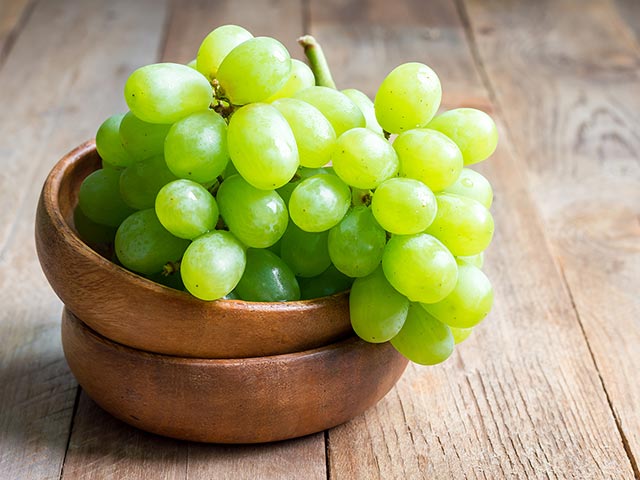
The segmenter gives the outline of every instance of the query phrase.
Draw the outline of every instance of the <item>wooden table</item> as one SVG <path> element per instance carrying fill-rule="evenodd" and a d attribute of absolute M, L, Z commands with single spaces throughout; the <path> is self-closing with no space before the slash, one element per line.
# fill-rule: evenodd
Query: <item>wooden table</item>
<path fill-rule="evenodd" d="M 640 53 L 640 1 L 531 1 L 443 0 L 345 1 L 335 0 L 203 1 L 0 0 L 0 271 L 0 479 L 82 478 L 299 479 L 529 478 L 640 479 Z M 92 135 L 105 116 L 125 109 L 121 87 L 135 67 L 160 60 L 189 62 L 207 31 L 224 23 L 240 23 L 257 34 L 278 36 L 298 58 L 302 56 L 295 38 L 308 31 L 322 41 L 340 88 L 357 87 L 372 95 L 385 74 L 401 62 L 413 60 L 429 63 L 442 78 L 445 107 L 474 106 L 491 112 L 500 124 L 501 140 L 497 153 L 479 168 L 494 183 L 497 232 L 485 266 L 497 289 L 494 312 L 444 365 L 430 368 L 410 366 L 403 378 L 379 405 L 345 425 L 302 439 L 261 446 L 220 446 L 183 443 L 146 434 L 112 419 L 81 392 L 67 368 L 59 341 L 60 304 L 40 272 L 34 249 L 33 222 L 38 191 L 50 167 L 64 153 Z"/>

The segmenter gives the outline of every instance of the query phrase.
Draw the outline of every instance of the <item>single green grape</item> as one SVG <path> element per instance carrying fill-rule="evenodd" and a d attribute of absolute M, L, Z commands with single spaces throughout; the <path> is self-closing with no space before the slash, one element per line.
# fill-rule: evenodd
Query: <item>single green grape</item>
<path fill-rule="evenodd" d="M 455 345 L 459 344 L 463 342 L 471 335 L 473 331 L 473 327 L 467 328 L 463 328 L 449 327 L 453 336 Z"/>
<path fill-rule="evenodd" d="M 394 234 L 405 235 L 415 234 L 424 231 L 433 221 L 436 215 L 437 207 L 436 198 L 429 188 L 420 181 L 409 178 L 390 178 L 384 182 L 377 188 L 372 197 L 371 208 L 377 222 L 387 231 Z"/>
<path fill-rule="evenodd" d="M 387 75 L 379 88 L 374 101 L 374 106 L 377 120 L 384 130 L 391 133 L 401 133 L 407 130 L 425 126 L 433 117 L 439 108 L 442 94 L 441 85 L 438 77 L 432 69 L 424 64 L 412 62 L 400 65 Z"/>
<path fill-rule="evenodd" d="M 119 187 L 120 171 L 112 169 L 102 169 L 94 172 L 85 178 L 80 187 L 79 194 L 79 206 L 86 217 L 96 223 L 113 227 L 118 227 L 133 211 L 124 201 L 121 196 Z"/>
<path fill-rule="evenodd" d="M 154 156 L 163 155 L 165 139 L 172 125 L 155 124 L 146 122 L 139 119 L 132 113 L 128 112 L 122 119 L 119 129 L 120 138 L 124 148 L 135 161 L 141 161 Z"/>
<path fill-rule="evenodd" d="M 277 190 L 278 194 L 282 197 L 286 204 L 288 204 L 292 193 L 301 180 L 319 174 L 333 174 L 333 171 L 329 167 L 317 168 L 299 167 L 293 178 L 286 184 L 278 189 Z"/>
<path fill-rule="evenodd" d="M 288 51 L 281 43 L 271 37 L 256 37 L 244 41 L 230 51 L 222 61 L 217 72 L 217 78 L 222 88 L 233 105 L 243 105 L 264 101 L 279 90 L 289 78 L 292 67 L 291 59 Z"/>
<path fill-rule="evenodd" d="M 157 194 L 163 186 L 177 179 L 177 177 L 170 172 L 162 156 L 154 156 L 140 162 L 136 162 L 121 173 L 119 186 L 121 195 L 126 204 L 135 209 L 140 210 L 146 209 L 154 207 Z"/>
<path fill-rule="evenodd" d="M 275 93 L 265 100 L 266 103 L 271 103 L 278 99 L 291 97 L 299 91 L 315 85 L 315 78 L 313 73 L 309 67 L 304 63 L 296 59 L 292 59 L 292 68 L 290 76 L 282 87 Z"/>
<path fill-rule="evenodd" d="M 491 207 L 493 199 L 493 190 L 488 180 L 478 172 L 465 167 L 456 181 L 451 185 L 445 189 L 445 192 L 455 194 L 473 199 L 479 202 L 487 209 Z"/>
<path fill-rule="evenodd" d="M 317 108 L 329 121 L 333 127 L 337 137 L 346 131 L 358 127 L 365 127 L 366 123 L 364 116 L 360 110 L 350 98 L 338 91 L 327 87 L 319 86 L 312 86 L 296 93 L 294 97 L 310 104 Z"/>
<path fill-rule="evenodd" d="M 397 175 L 399 167 L 399 161 L 396 153 L 393 148 L 384 137 L 378 135 L 366 128 L 354 128 L 342 134 L 337 140 L 331 159 L 336 174 L 348 185 L 361 189 L 373 189 L 386 180 Z"/>
<path fill-rule="evenodd" d="M 388 341 L 395 337 L 401 329 L 407 317 L 410 303 L 406 297 L 395 290 L 387 280 L 381 267 L 379 267 L 367 276 L 356 279 L 351 288 L 349 304 L 351 323 L 354 330 L 359 337 L 368 342 L 379 343 Z"/>
<path fill-rule="evenodd" d="M 307 232 L 296 226 L 293 222 L 289 222 L 288 226 L 282 237 L 281 242 L 280 256 L 290 267 L 296 276 L 301 277 L 314 277 L 321 274 L 330 266 L 331 262 L 328 250 L 328 231 L 320 232 Z"/>
<path fill-rule="evenodd" d="M 457 256 L 456 259 L 459 265 L 461 262 L 472 265 L 478 268 L 482 268 L 484 263 L 484 252 L 481 252 L 475 255 L 465 256 Z"/>
<path fill-rule="evenodd" d="M 229 124 L 227 137 L 229 154 L 236 168 L 246 181 L 258 189 L 271 190 L 279 188 L 286 184 L 295 174 L 299 164 L 298 150 L 293 132 L 283 115 L 274 107 L 268 104 L 255 103 L 241 108 L 234 113 Z"/>
<path fill-rule="evenodd" d="M 440 301 L 452 292 L 457 282 L 458 268 L 454 257 L 440 241 L 431 235 L 422 233 L 414 235 L 395 235 L 387 242 L 382 261 L 385 276 L 394 288 L 414 302 L 433 303 Z"/>
<path fill-rule="evenodd" d="M 246 252 L 246 265 L 243 275 L 235 289 L 236 293 L 241 300 L 260 302 L 277 302 L 294 301 L 300 299 L 300 288 L 295 276 L 287 264 L 274 253 L 264 249 L 249 248 Z"/>
<path fill-rule="evenodd" d="M 210 81 L 216 77 L 219 66 L 230 51 L 240 44 L 254 37 L 253 35 L 245 29 L 236 25 L 224 25 L 215 29 L 207 35 L 201 44 L 198 51 L 196 61 L 196 69 Z"/>
<path fill-rule="evenodd" d="M 246 257 L 243 245 L 236 239 L 232 233 L 225 231 L 213 231 L 203 235 L 192 242 L 184 253 L 180 268 L 182 279 L 187 290 L 194 296 L 203 300 L 216 300 L 229 294 L 237 285 L 244 271 L 246 263 Z"/>
<path fill-rule="evenodd" d="M 368 275 L 376 269 L 381 262 L 386 240 L 386 234 L 384 230 L 376 221 L 370 209 L 364 206 L 351 208 L 338 225 L 329 230 L 328 247 L 331 260 L 338 270 L 351 277 L 362 277 Z"/>
<path fill-rule="evenodd" d="M 360 109 L 365 119 L 367 128 L 383 136 L 384 133 L 375 116 L 374 104 L 368 96 L 361 91 L 356 89 L 346 89 L 341 91 L 346 96 Z"/>
<path fill-rule="evenodd" d="M 155 213 L 154 209 L 148 209 L 133 213 L 122 222 L 116 234 L 115 241 L 115 249 L 118 260 L 127 268 L 135 272 L 149 275 L 161 272 L 166 263 L 179 261 L 189 244 L 188 240 L 181 239 L 172 235 L 162 226 Z"/>
<path fill-rule="evenodd" d="M 303 230 L 310 232 L 319 232 L 327 230 L 338 224 L 347 212 L 351 201 L 351 192 L 348 186 L 335 175 L 319 174 L 300 181 L 292 193 L 289 202 L 289 211 L 292 221 Z"/>
<path fill-rule="evenodd" d="M 129 166 L 133 162 L 133 158 L 129 154 L 124 148 L 119 134 L 120 124 L 125 114 L 117 114 L 106 119 L 99 128 L 96 134 L 96 148 L 102 160 L 111 166 L 116 168 Z"/>
<path fill-rule="evenodd" d="M 212 110 L 204 112 L 199 112 L 186 117 L 174 124 L 169 131 L 164 142 L 164 152 L 167 166 L 174 175 L 200 183 L 213 182 L 225 169 L 229 160 L 229 155 L 227 145 L 227 125 L 223 118 Z"/>
<path fill-rule="evenodd" d="M 417 304 L 411 304 L 406 320 L 401 330 L 391 341 L 392 345 L 403 355 L 411 361 L 423 365 L 433 365 L 443 362 L 454 352 L 454 338 L 449 327 L 435 319 Z"/>
<path fill-rule="evenodd" d="M 437 116 L 426 126 L 430 129 L 438 130 L 453 140 L 461 150 L 465 165 L 475 164 L 488 158 L 496 150 L 498 139 L 497 128 L 492 118 L 484 112 L 473 108 L 459 108 L 442 113 Z"/>
<path fill-rule="evenodd" d="M 436 195 L 438 207 L 435 219 L 425 232 L 430 234 L 437 238 L 456 256 L 468 256 L 478 254 L 487 248 L 492 239 L 494 231 L 494 221 L 489 211 L 481 204 L 473 199 L 449 193 L 441 193 Z"/>
<path fill-rule="evenodd" d="M 112 226 L 103 225 L 95 222 L 90 219 L 84 214 L 79 206 L 74 209 L 74 213 L 73 217 L 74 221 L 74 225 L 79 237 L 86 243 L 92 245 L 112 243 L 115 238 L 116 228 Z"/>
<path fill-rule="evenodd" d="M 164 124 L 171 124 L 186 116 L 199 111 L 206 111 L 209 107 L 213 100 L 213 90 L 207 79 L 197 71 L 184 65 L 172 63 L 159 63 L 141 67 L 132 73 L 125 84 L 125 99 L 132 113 L 141 120 L 151 123 Z"/>
<path fill-rule="evenodd" d="M 218 190 L 217 197 L 220 213 L 229 229 L 239 240 L 249 247 L 258 248 L 265 248 L 274 244 L 283 236 L 288 224 L 288 213 L 285 203 L 276 191 L 268 190 L 260 190 L 251 185 L 239 175 L 234 175 L 224 180 Z"/>
<path fill-rule="evenodd" d="M 354 279 L 345 275 L 334 266 L 330 265 L 325 271 L 318 275 L 313 277 L 299 277 L 298 281 L 301 291 L 301 299 L 305 300 L 318 298 L 332 295 L 346 291 L 352 286 Z"/>

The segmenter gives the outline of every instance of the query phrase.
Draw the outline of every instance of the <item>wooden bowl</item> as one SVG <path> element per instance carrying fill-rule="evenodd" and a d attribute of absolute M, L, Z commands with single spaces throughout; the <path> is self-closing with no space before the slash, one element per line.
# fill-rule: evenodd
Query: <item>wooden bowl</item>
<path fill-rule="evenodd" d="M 276 356 L 244 359 L 200 359 L 175 357 L 149 353 L 123 346 L 107 339 L 90 329 L 66 309 L 63 313 L 62 338 L 65 355 L 70 368 L 84 390 L 103 408 L 116 417 L 136 427 L 155 433 L 180 439 L 220 443 L 254 443 L 280 440 L 311 434 L 340 424 L 358 415 L 377 402 L 392 388 L 404 371 L 408 361 L 389 344 L 371 344 L 354 337 L 316 349 Z"/>
<path fill-rule="evenodd" d="M 118 343 L 146 351 L 185 357 L 210 358 L 240 358 L 282 354 L 306 350 L 329 344 L 352 334 L 348 308 L 348 294 L 344 293 L 313 300 L 281 303 L 263 303 L 228 300 L 209 302 L 198 300 L 187 293 L 165 287 L 134 274 L 104 258 L 89 247 L 77 236 L 73 224 L 73 211 L 77 203 L 78 189 L 83 179 L 101 165 L 93 140 L 76 148 L 59 161 L 47 178 L 40 197 L 36 221 L 36 244 L 40 263 L 52 287 L 65 305 L 93 330 Z"/>

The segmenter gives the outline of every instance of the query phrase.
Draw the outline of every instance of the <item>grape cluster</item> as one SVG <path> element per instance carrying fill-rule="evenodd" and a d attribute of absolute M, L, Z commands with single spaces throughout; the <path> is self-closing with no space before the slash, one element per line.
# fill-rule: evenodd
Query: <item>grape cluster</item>
<path fill-rule="evenodd" d="M 490 282 L 481 270 L 484 252 L 492 238 L 494 226 L 490 210 L 493 194 L 488 180 L 466 166 L 485 160 L 497 147 L 495 122 L 483 112 L 465 107 L 437 114 L 441 100 L 441 84 L 435 72 L 423 63 L 401 64 L 384 79 L 373 101 L 356 89 L 338 91 L 320 62 L 311 66 L 292 58 L 284 46 L 273 38 L 255 37 L 241 26 L 229 25 L 217 28 L 205 38 L 194 61 L 189 64 L 160 63 L 139 68 L 127 80 L 124 93 L 130 112 L 109 117 L 99 128 L 95 142 L 104 167 L 88 176 L 81 186 L 74 224 L 88 242 L 115 241 L 115 260 L 128 269 L 175 288 L 183 288 L 199 299 L 236 298 L 249 301 L 291 301 L 328 295 L 350 289 L 350 313 L 353 330 L 367 342 L 390 342 L 405 356 L 421 365 L 443 362 L 489 311 L 494 297 Z"/>

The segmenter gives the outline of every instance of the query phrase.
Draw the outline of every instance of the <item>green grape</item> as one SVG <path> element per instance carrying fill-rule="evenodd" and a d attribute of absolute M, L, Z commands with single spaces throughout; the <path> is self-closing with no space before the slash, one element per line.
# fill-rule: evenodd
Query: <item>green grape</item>
<path fill-rule="evenodd" d="M 331 158 L 335 172 L 348 185 L 361 189 L 374 189 L 382 182 L 397 175 L 399 167 L 399 162 L 396 152 L 386 139 L 366 128 L 354 128 L 342 134 L 338 139 Z"/>
<path fill-rule="evenodd" d="M 302 179 L 310 177 L 314 175 L 321 174 L 330 174 L 331 170 L 327 168 L 317 168 L 299 167 L 296 173 L 292 179 L 286 184 L 278 189 L 277 190 L 278 194 L 282 197 L 286 204 L 288 204 L 292 193 L 295 188 Z"/>
<path fill-rule="evenodd" d="M 281 257 L 298 277 L 314 277 L 321 274 L 330 266 L 331 262 L 328 250 L 328 231 L 316 233 L 303 231 L 292 222 L 290 222 L 281 240 Z"/>
<path fill-rule="evenodd" d="M 251 185 L 239 175 L 235 175 L 228 178 L 222 182 L 217 194 L 217 199 L 220 213 L 229 229 L 239 240 L 249 247 L 258 248 L 266 248 L 276 243 L 283 236 L 288 224 L 288 217 L 286 205 L 277 192 L 269 190 L 260 190 Z"/>
<path fill-rule="evenodd" d="M 100 126 L 96 134 L 96 148 L 102 160 L 111 166 L 116 168 L 129 166 L 133 161 L 133 159 L 124 148 L 120 139 L 119 130 L 124 114 L 118 114 L 107 118 Z"/>
<path fill-rule="evenodd" d="M 423 365 L 433 365 L 443 362 L 454 352 L 454 338 L 449 327 L 434 318 L 416 304 L 411 304 L 406 320 L 401 330 L 391 341 L 392 345 L 404 356 L 413 362 Z"/>
<path fill-rule="evenodd" d="M 172 125 L 155 124 L 146 122 L 139 119 L 132 113 L 128 112 L 123 118 L 120 125 L 119 132 L 121 141 L 124 148 L 136 161 L 144 160 L 153 156 L 162 155 L 164 152 L 164 145 L 165 139 Z"/>
<path fill-rule="evenodd" d="M 222 174 L 223 181 L 225 179 L 226 179 L 231 176 L 235 175 L 239 175 L 239 173 L 235 166 L 232 162 L 228 162 Z"/>
<path fill-rule="evenodd" d="M 392 236 L 385 248 L 382 261 L 385 276 L 394 288 L 414 302 L 432 303 L 440 301 L 452 292 L 456 284 L 458 273 L 458 269 L 455 259 L 443 244 L 431 235 L 423 234 Z"/>
<path fill-rule="evenodd" d="M 459 264 L 458 269 L 458 279 L 454 290 L 442 300 L 436 303 L 422 304 L 424 309 L 440 321 L 452 327 L 463 328 L 469 328 L 475 326 L 487 316 L 491 309 L 493 301 L 493 288 L 487 276 L 477 267 L 467 264 Z"/>
<path fill-rule="evenodd" d="M 354 279 L 345 275 L 334 266 L 330 265 L 325 271 L 318 275 L 310 278 L 302 277 L 298 278 L 298 282 L 301 290 L 301 299 L 305 300 L 323 297 L 333 295 L 347 290 L 352 286 Z"/>
<path fill-rule="evenodd" d="M 292 59 L 292 68 L 290 76 L 284 85 L 274 94 L 264 101 L 270 103 L 278 99 L 291 97 L 299 91 L 315 85 L 315 78 L 313 73 L 309 67 L 304 63 L 296 59 Z"/>
<path fill-rule="evenodd" d="M 222 88 L 233 105 L 242 105 L 264 101 L 277 92 L 287 81 L 292 71 L 292 62 L 288 51 L 282 44 L 273 38 L 265 37 L 258 37 L 249 39 L 241 43 L 228 53 L 220 65 L 217 74 L 217 78 Z"/>
<path fill-rule="evenodd" d="M 125 84 L 125 99 L 132 113 L 141 120 L 151 123 L 164 124 L 170 124 L 190 114 L 208 109 L 213 100 L 213 90 L 207 79 L 197 71 L 184 65 L 172 63 L 159 63 L 141 67 L 132 73 Z"/>
<path fill-rule="evenodd" d="M 342 273 L 351 277 L 362 277 L 368 275 L 376 269 L 380 263 L 386 242 L 386 235 L 384 230 L 376 221 L 369 208 L 362 206 L 352 208 L 345 216 L 341 222 L 330 230 L 328 241 L 329 254 L 332 262 Z"/>
<path fill-rule="evenodd" d="M 194 59 L 185 64 L 190 68 L 197 70 L 197 59 Z"/>
<path fill-rule="evenodd" d="M 384 133 L 375 116 L 374 104 L 368 96 L 359 90 L 355 89 L 346 89 L 341 92 L 348 97 L 361 111 L 365 119 L 367 128 L 381 135 Z"/>
<path fill-rule="evenodd" d="M 250 248 L 246 252 L 246 266 L 243 274 L 235 290 L 240 299 L 247 301 L 264 302 L 275 302 L 294 301 L 300 299 L 300 288 L 294 274 L 284 261 L 275 254 L 267 250 Z"/>
<path fill-rule="evenodd" d="M 414 234 L 424 231 L 433 221 L 436 215 L 437 205 L 435 197 L 431 190 L 420 181 L 409 178 L 391 178 L 381 184 L 374 192 L 371 203 L 371 208 L 376 220 L 384 229 L 393 234 L 406 235 Z"/>
<path fill-rule="evenodd" d="M 115 239 L 115 249 L 118 260 L 127 268 L 135 272 L 149 275 L 161 272 L 166 263 L 179 261 L 189 244 L 188 240 L 180 239 L 172 235 L 162 226 L 155 213 L 154 208 L 136 212 L 129 216 L 119 227 Z"/>
<path fill-rule="evenodd" d="M 475 164 L 488 158 L 496 149 L 498 140 L 497 128 L 492 118 L 484 112 L 473 108 L 459 108 L 442 113 L 437 116 L 427 125 L 429 129 L 433 129 L 441 132 L 453 140 L 461 150 L 465 165 Z"/>
<path fill-rule="evenodd" d="M 320 111 L 311 105 L 298 99 L 283 98 L 273 102 L 272 105 L 284 116 L 292 130 L 297 144 L 300 165 L 311 168 L 318 168 L 328 163 L 332 151 L 335 145 L 336 139 L 335 131 L 329 122 Z"/>
<path fill-rule="evenodd" d="M 94 172 L 85 178 L 80 187 L 79 194 L 79 206 L 86 217 L 96 223 L 113 227 L 118 227 L 133 211 L 122 199 L 119 188 L 120 171 L 111 169 L 102 169 Z"/>
<path fill-rule="evenodd" d="M 75 229 L 77 231 L 78 235 L 85 243 L 93 245 L 99 244 L 112 243 L 115 237 L 116 229 L 115 227 L 100 224 L 90 220 L 82 211 L 80 207 L 75 207 L 73 216 Z"/>
<path fill-rule="evenodd" d="M 482 204 L 470 198 L 448 193 L 436 194 L 438 209 L 434 222 L 427 228 L 426 232 L 436 237 L 456 256 L 468 256 L 478 254 L 487 248 L 493 236 L 494 224 L 491 214 Z"/>
<path fill-rule="evenodd" d="M 468 256 L 456 256 L 459 265 L 461 262 L 472 265 L 478 268 L 482 268 L 484 261 L 484 252 L 477 253 L 479 254 Z"/>
<path fill-rule="evenodd" d="M 235 25 L 224 25 L 215 29 L 207 35 L 201 44 L 198 51 L 196 61 L 196 66 L 197 70 L 210 80 L 216 77 L 219 66 L 230 51 L 240 44 L 254 37 L 253 35 L 242 27 Z"/>
<path fill-rule="evenodd" d="M 473 328 L 461 328 L 449 327 L 451 332 L 453 336 L 454 342 L 456 345 L 461 343 L 465 341 L 469 337 L 473 331 Z"/>
<path fill-rule="evenodd" d="M 154 156 L 143 161 L 135 163 L 123 171 L 120 177 L 120 193 L 125 203 L 135 209 L 140 210 L 146 209 L 154 207 L 157 194 L 163 186 L 177 179 L 169 170 L 162 156 Z"/>
<path fill-rule="evenodd" d="M 410 302 L 406 297 L 395 290 L 387 280 L 381 266 L 367 276 L 356 279 L 351 288 L 349 304 L 351 323 L 354 330 L 359 337 L 368 342 L 379 343 L 388 341 L 397 335 L 406 320 Z"/>
<path fill-rule="evenodd" d="M 434 116 L 440 105 L 442 93 L 439 78 L 431 68 L 421 63 L 405 63 L 395 68 L 383 81 L 375 97 L 374 106 L 377 120 L 384 130 L 391 133 L 400 133 L 407 130 L 425 126 Z"/>
<path fill-rule="evenodd" d="M 259 189 L 270 190 L 276 189 L 287 183 L 295 174 L 299 164 L 298 151 L 294 135 L 287 121 L 277 109 L 271 105 L 258 103 L 245 106 L 236 111 L 231 118 L 228 129 L 228 150 L 231 158 L 237 170 L 250 184 Z"/>
<path fill-rule="evenodd" d="M 351 201 L 351 192 L 348 186 L 339 179 L 336 175 L 318 174 L 300 181 L 292 193 L 289 202 L 289 213 L 294 223 L 303 230 L 310 232 L 319 232 L 327 230 L 338 224 L 347 212 Z"/>
<path fill-rule="evenodd" d="M 180 268 L 182 279 L 187 290 L 194 296 L 203 300 L 215 300 L 227 295 L 235 288 L 243 274 L 246 263 L 246 257 L 244 247 L 230 232 L 222 231 L 214 231 L 203 235 L 191 243 L 184 254 Z"/>
<path fill-rule="evenodd" d="M 453 184 L 460 175 L 463 168 L 463 159 L 460 151 L 456 144 L 445 135 L 435 130 L 423 129 L 414 129 L 405 132 L 398 136 L 392 145 L 400 160 L 400 176 L 416 179 L 422 182 L 435 192 L 443 190 Z"/>
<path fill-rule="evenodd" d="M 201 184 L 185 179 L 180 179 L 166 184 L 158 193 L 155 202 L 155 211 L 162 225 L 172 234 L 177 237 L 187 239 L 194 239 L 211 230 L 215 229 L 219 216 L 218 207 L 214 198 Z"/>
<path fill-rule="evenodd" d="M 200 183 L 212 182 L 224 171 L 228 163 L 229 157 L 227 146 L 227 124 L 221 116 L 214 111 L 210 110 L 193 114 L 173 124 L 164 142 L 164 152 L 167 166 L 174 175 Z"/>
<path fill-rule="evenodd" d="M 445 189 L 445 192 L 455 194 L 473 199 L 479 202 L 487 209 L 491 207 L 493 199 L 493 193 L 492 188 L 488 180 L 478 172 L 465 167 L 456 181 L 451 185 Z"/>
<path fill-rule="evenodd" d="M 336 90 L 327 87 L 319 86 L 313 86 L 300 91 L 295 94 L 294 98 L 302 100 L 316 107 L 329 121 L 333 127 L 337 137 L 346 131 L 358 127 L 364 127 L 366 123 L 364 116 L 358 107 L 344 94 Z"/>

